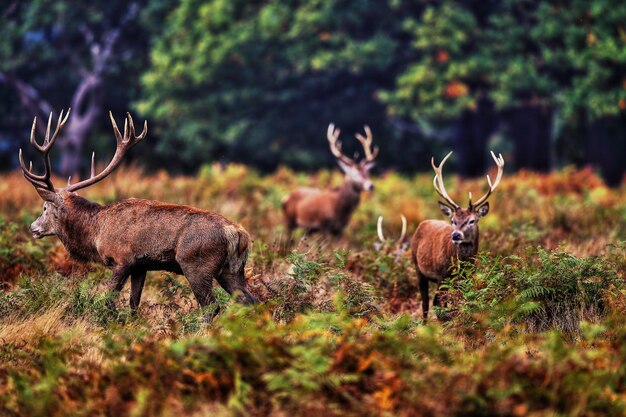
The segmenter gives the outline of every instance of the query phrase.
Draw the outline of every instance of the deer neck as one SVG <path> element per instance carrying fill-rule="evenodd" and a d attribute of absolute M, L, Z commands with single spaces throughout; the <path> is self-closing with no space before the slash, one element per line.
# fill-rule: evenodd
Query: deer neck
<path fill-rule="evenodd" d="M 458 245 L 454 245 L 456 255 L 461 261 L 465 261 L 472 260 L 478 251 L 479 243 L 479 234 L 477 228 L 475 237 L 473 241 L 468 242 L 464 242 Z"/>
<path fill-rule="evenodd" d="M 356 184 L 351 181 L 346 179 L 340 188 L 336 209 L 337 218 L 346 223 L 352 213 L 358 205 L 360 200 L 360 190 Z"/>
<path fill-rule="evenodd" d="M 58 237 L 61 241 L 72 258 L 82 261 L 99 261 L 98 254 L 96 247 L 96 238 L 100 226 L 98 213 L 102 210 L 102 206 L 74 194 L 65 195 L 63 205 L 59 211 L 59 230 Z"/>

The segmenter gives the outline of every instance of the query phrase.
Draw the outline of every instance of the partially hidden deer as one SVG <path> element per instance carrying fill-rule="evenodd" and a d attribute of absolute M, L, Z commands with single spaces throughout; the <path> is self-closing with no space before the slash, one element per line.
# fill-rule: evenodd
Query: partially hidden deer
<path fill-rule="evenodd" d="M 361 191 L 371 192 L 374 188 L 373 184 L 369 177 L 369 172 L 375 164 L 374 160 L 378 153 L 378 147 L 372 148 L 373 137 L 370 129 L 366 124 L 364 128 L 366 136 L 357 133 L 355 136 L 362 146 L 366 157 L 358 162 L 343 154 L 341 141 L 339 141 L 340 130 L 335 128 L 334 124 L 329 124 L 327 132 L 327 138 L 330 149 L 340 167 L 345 174 L 343 183 L 338 189 L 329 189 L 299 188 L 283 199 L 282 206 L 290 241 L 293 231 L 298 227 L 303 228 L 307 233 L 320 232 L 326 235 L 340 236 L 354 211 L 358 207 Z"/>
<path fill-rule="evenodd" d="M 100 181 L 112 173 L 121 162 L 126 153 L 147 135 L 147 121 L 137 137 L 131 115 L 127 113 L 123 135 L 119 130 L 113 116 L 109 113 L 117 145 L 112 161 L 99 173 L 95 173 L 95 154 L 92 154 L 90 178 L 72 184 L 69 178 L 66 188 L 55 188 L 51 180 L 51 166 L 49 153 L 70 114 L 69 109 L 64 118 L 62 111 L 55 130 L 50 137 L 52 114 L 50 116 L 43 144 L 39 145 L 35 139 L 36 117 L 32 126 L 30 142 L 44 159 L 44 173 L 39 175 L 32 172 L 32 161 L 28 169 L 19 150 L 19 161 L 24 176 L 34 187 L 44 202 L 42 215 L 31 224 L 30 230 L 34 238 L 56 235 L 73 258 L 80 261 L 101 263 L 112 269 L 112 277 L 107 286 L 118 294 L 130 276 L 131 280 L 130 308 L 134 311 L 138 309 L 147 271 L 162 270 L 185 275 L 200 306 L 214 304 L 212 289 L 214 278 L 230 294 L 236 293 L 240 302 L 251 304 L 258 301 L 247 289 L 244 271 L 250 238 L 244 228 L 216 213 L 187 206 L 130 198 L 104 206 L 90 201 L 78 195 L 77 191 Z"/>
<path fill-rule="evenodd" d="M 464 261 L 473 261 L 479 246 L 479 220 L 489 212 L 489 204 L 488 199 L 500 182 L 503 172 L 504 160 L 500 154 L 497 158 L 493 152 L 491 153 L 498 170 L 494 183 L 487 174 L 488 192 L 473 204 L 471 192 L 469 195 L 469 204 L 467 208 L 462 208 L 451 199 L 445 189 L 442 171 L 444 165 L 453 152 L 449 152 L 439 166 L 435 165 L 434 158 L 430 159 L 435 175 L 433 182 L 435 190 L 444 200 L 439 202 L 441 212 L 451 219 L 450 223 L 439 220 L 424 220 L 418 226 L 411 240 L 411 258 L 415 265 L 422 302 L 423 318 L 427 319 L 429 308 L 429 282 L 436 282 L 438 291 L 433 300 L 433 306 L 440 306 L 439 285 L 451 274 L 450 268 L 457 260 Z"/>
<path fill-rule="evenodd" d="M 400 215 L 402 224 L 400 236 L 394 241 L 386 238 L 383 232 L 383 217 L 382 215 L 378 217 L 377 226 L 377 234 L 379 241 L 373 244 L 374 249 L 379 250 L 388 246 L 396 259 L 404 255 L 410 244 L 410 242 L 406 242 L 405 239 L 407 228 L 407 218 L 402 214 Z"/>

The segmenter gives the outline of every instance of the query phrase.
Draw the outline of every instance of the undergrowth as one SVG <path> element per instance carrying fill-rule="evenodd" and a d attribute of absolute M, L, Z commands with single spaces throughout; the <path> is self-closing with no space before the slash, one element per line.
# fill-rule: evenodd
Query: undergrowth
<path fill-rule="evenodd" d="M 196 177 L 171 177 L 161 172 L 149 177 L 136 168 L 124 168 L 106 182 L 85 190 L 85 196 L 102 204 L 131 196 L 182 203 L 217 211 L 242 224 L 254 237 L 246 272 L 249 288 L 263 303 L 253 307 L 240 306 L 220 287 L 213 288 L 220 310 L 199 309 L 185 277 L 159 272 L 149 273 L 138 313 L 130 312 L 127 287 L 119 296 L 105 290 L 111 272 L 101 266 L 75 264 L 54 237 L 32 240 L 27 227 L 41 209 L 37 194 L 16 173 L 1 178 L 6 192 L 0 195 L 0 320 L 0 415 L 5 416 L 268 416 L 334 416 L 535 415 L 620 416 L 626 414 L 626 366 L 626 289 L 624 285 L 626 266 L 626 200 L 624 188 L 609 191 L 591 171 L 566 169 L 550 175 L 521 174 L 506 176 L 491 200 L 492 210 L 481 222 L 481 250 L 475 262 L 455 265 L 442 297 L 446 322 L 422 321 L 415 272 L 407 252 L 407 242 L 376 243 L 376 217 L 382 213 L 389 236 L 400 230 L 399 212 L 408 217 L 410 233 L 423 218 L 440 218 L 429 174 L 408 179 L 391 172 L 375 180 L 377 191 L 364 197 L 342 240 L 330 241 L 306 235 L 288 247 L 279 200 L 297 185 L 332 187 L 342 180 L 337 173 L 326 171 L 306 176 L 283 168 L 267 177 L 241 166 L 208 166 Z M 452 191 L 478 191 L 484 180 L 455 180 Z"/>

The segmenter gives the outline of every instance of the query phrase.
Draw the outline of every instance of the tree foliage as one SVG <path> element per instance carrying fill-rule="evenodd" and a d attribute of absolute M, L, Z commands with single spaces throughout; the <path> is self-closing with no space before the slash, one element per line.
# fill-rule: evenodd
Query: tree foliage
<path fill-rule="evenodd" d="M 329 160 L 324 133 L 329 122 L 336 122 L 348 132 L 361 128 L 363 124 L 381 125 L 385 109 L 374 100 L 377 91 L 391 82 L 399 44 L 395 36 L 398 11 L 388 4 L 364 0 L 352 2 L 348 8 L 343 1 L 282 2 L 185 0 L 168 19 L 167 28 L 152 51 L 152 68 L 142 77 L 146 95 L 138 108 L 164 123 L 162 149 L 182 149 L 182 159 L 195 163 L 222 155 L 271 167 L 280 162 L 312 166 L 321 159 Z"/>
<path fill-rule="evenodd" d="M 429 5 L 420 16 L 411 16 L 404 21 L 404 28 L 412 34 L 415 59 L 399 77 L 395 88 L 387 92 L 385 96 L 392 112 L 411 118 L 422 116 L 451 119 L 465 111 L 476 109 L 476 99 L 486 95 L 501 109 L 537 104 L 557 107 L 564 117 L 570 117 L 583 107 L 592 118 L 619 115 L 626 107 L 626 93 L 623 76 L 626 71 L 626 30 L 623 23 L 626 19 L 626 7 L 622 3 L 609 0 L 584 1 L 580 0 L 559 1 L 551 0 L 537 2 L 524 0 L 508 0 L 501 2 L 470 2 L 446 0 Z"/>
<path fill-rule="evenodd" d="M 70 1 L 39 1 L 11 2 L 0 11 L 0 136 L 25 131 L 33 115 L 62 108 L 75 101 L 81 86 L 98 84 L 75 109 L 77 118 L 97 97 L 99 114 L 105 109 L 127 111 L 129 100 L 151 123 L 151 137 L 157 139 L 160 158 L 146 158 L 152 165 L 194 170 L 204 162 L 217 159 L 245 162 L 267 170 L 282 164 L 308 169 L 332 162 L 324 137 L 325 128 L 331 121 L 343 128 L 345 146 L 352 153 L 357 145 L 346 137 L 369 123 L 381 148 L 380 165 L 411 169 L 425 168 L 417 162 L 452 146 L 461 154 L 459 171 L 471 176 L 484 173 L 488 141 L 493 132 L 514 143 L 512 165 L 549 169 L 553 144 L 556 139 L 561 163 L 597 163 L 605 168 L 613 166 L 612 182 L 620 181 L 623 167 L 610 159 L 626 134 L 624 123 L 626 111 L 626 4 L 613 0 L 483 0 L 385 1 L 361 0 L 268 1 L 242 0 L 144 0 L 73 5 Z M 93 55 L 106 44 L 107 35 L 127 19 L 107 65 L 97 72 Z M 90 126 L 110 134 L 105 116 Z M 128 12 L 133 4 L 138 6 L 137 15 L 130 19 Z M 544 155 L 540 164 L 532 160 Z"/>

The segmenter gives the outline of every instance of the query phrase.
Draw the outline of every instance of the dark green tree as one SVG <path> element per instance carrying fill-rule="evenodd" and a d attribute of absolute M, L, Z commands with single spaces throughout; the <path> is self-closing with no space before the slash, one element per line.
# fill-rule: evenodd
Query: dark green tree
<path fill-rule="evenodd" d="M 453 138 L 455 148 L 460 151 L 459 172 L 471 176 L 484 174 L 486 155 L 486 142 L 496 127 L 497 123 L 490 95 L 493 58 L 488 48 L 483 47 L 489 36 L 488 18 L 496 10 L 495 1 L 439 1 L 430 3 L 422 13 L 404 19 L 403 28 L 411 37 L 411 62 L 398 77 L 395 87 L 382 93 L 383 101 L 388 105 L 390 116 L 415 121 L 427 120 L 440 126 L 455 126 Z"/>
<path fill-rule="evenodd" d="M 560 85 L 556 101 L 562 110 L 561 119 L 564 127 L 557 139 L 571 150 L 584 149 L 586 154 L 585 161 L 600 167 L 607 182 L 615 186 L 621 181 L 626 170 L 622 156 L 626 151 L 626 24 L 626 2 L 603 0 L 588 1 L 574 0 L 566 4 L 556 3 L 549 7 L 543 4 L 544 25 L 545 29 L 537 34 L 538 40 L 542 45 L 556 44 L 561 47 L 550 50 L 545 46 L 543 53 L 552 73 L 559 74 Z"/>
<path fill-rule="evenodd" d="M 215 158 L 252 162 L 263 168 L 273 168 L 280 162 L 302 167 L 313 167 L 331 159 L 325 139 L 325 130 L 329 122 L 336 122 L 347 136 L 367 123 L 373 127 L 375 138 L 382 142 L 381 130 L 386 118 L 385 108 L 377 99 L 377 92 L 392 85 L 395 76 L 398 58 L 402 56 L 398 15 L 408 10 L 401 5 L 369 0 L 260 1 L 236 0 L 227 2 L 215 0 L 184 0 L 169 18 L 164 31 L 152 53 L 152 65 L 142 79 L 146 97 L 137 105 L 141 111 L 160 123 L 161 149 L 165 154 L 174 148 L 190 168 Z M 349 149 L 353 141 L 347 140 L 345 146 Z"/>
<path fill-rule="evenodd" d="M 626 91 L 624 77 L 626 70 L 626 31 L 623 23 L 626 18 L 626 3 L 609 0 L 581 0 L 547 1 L 509 0 L 495 3 L 456 1 L 433 2 L 420 17 L 408 17 L 404 25 L 414 39 L 415 60 L 399 78 L 395 88 L 386 92 L 384 98 L 392 114 L 413 120 L 425 117 L 449 123 L 456 120 L 462 126 L 457 146 L 468 144 L 471 149 L 481 149 L 485 144 L 472 139 L 489 133 L 494 126 L 474 122 L 483 114 L 498 121 L 514 144 L 515 163 L 519 167 L 546 170 L 550 168 L 552 143 L 558 130 L 570 149 L 587 149 L 586 156 L 578 156 L 579 160 L 599 163 L 608 181 L 614 183 L 620 180 L 624 170 L 622 163 L 610 160 L 610 156 L 620 154 L 614 150 L 626 144 L 625 129 Z M 497 113 L 483 112 L 491 102 Z M 466 174 L 478 173 L 480 169 L 463 169 Z M 480 159 L 480 155 L 473 155 L 471 159 Z"/>
<path fill-rule="evenodd" d="M 492 45 L 494 54 L 508 58 L 497 62 L 494 80 L 493 98 L 499 107 L 512 109 L 511 134 L 519 145 L 516 150 L 516 159 L 523 161 L 533 159 L 532 153 L 545 155 L 537 145 L 537 138 L 557 138 L 567 160 L 600 164 L 606 180 L 613 185 L 620 181 L 625 170 L 622 161 L 612 157 L 626 151 L 626 88 L 624 75 L 626 71 L 626 3 L 612 0 L 577 0 L 536 2 L 517 0 L 508 0 L 501 3 L 502 10 L 493 17 Z M 545 123 L 552 113 L 559 123 Z M 550 162 L 544 160 L 541 168 Z"/>

